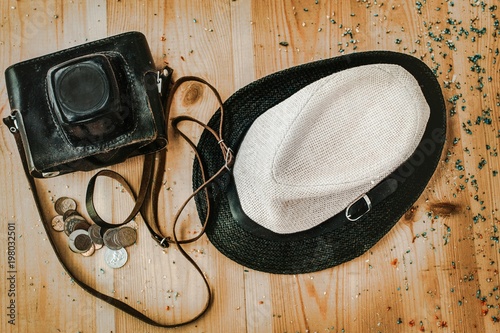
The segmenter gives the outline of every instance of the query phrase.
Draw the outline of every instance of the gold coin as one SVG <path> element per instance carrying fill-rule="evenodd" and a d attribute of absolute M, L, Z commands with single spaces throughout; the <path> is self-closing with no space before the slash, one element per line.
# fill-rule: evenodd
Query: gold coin
<path fill-rule="evenodd" d="M 92 242 L 88 234 L 79 234 L 81 235 L 77 235 L 74 240 L 74 246 L 82 253 L 87 251 L 91 248 L 92 244 Z"/>
<path fill-rule="evenodd" d="M 57 199 L 54 206 L 57 213 L 61 215 L 63 215 L 66 211 L 71 210 L 76 210 L 76 201 L 68 197 L 62 197 Z"/>
<path fill-rule="evenodd" d="M 52 220 L 52 224 L 51 222 L 52 227 L 54 230 L 59 232 L 64 231 L 64 221 L 62 216 L 60 215 L 56 215 Z"/>
<path fill-rule="evenodd" d="M 74 230 L 78 230 L 80 229 L 88 231 L 90 224 L 85 220 L 83 220 L 77 223 L 73 226 L 73 232 Z"/>
<path fill-rule="evenodd" d="M 124 247 L 116 241 L 116 237 L 115 237 L 118 230 L 119 229 L 112 228 L 114 229 L 109 229 L 104 232 L 103 239 L 104 245 L 108 248 L 112 250 L 119 250 Z"/>
<path fill-rule="evenodd" d="M 94 244 L 99 245 L 103 245 L 103 239 L 100 233 L 101 232 L 101 228 L 100 226 L 96 224 L 92 224 L 87 231 L 88 231 L 91 238 Z"/>
<path fill-rule="evenodd" d="M 121 227 L 123 228 L 119 228 L 115 235 L 115 238 L 116 242 L 124 247 L 127 247 L 132 245 L 136 242 L 137 238 L 137 234 L 136 230 L 130 227 Z"/>
<path fill-rule="evenodd" d="M 69 209 L 71 210 L 67 210 L 62 216 L 63 216 L 63 220 L 65 220 L 69 218 L 70 216 L 75 215 L 81 215 L 75 210 Z"/>
<path fill-rule="evenodd" d="M 94 244 L 91 244 L 91 246 L 89 250 L 80 254 L 83 256 L 86 257 L 92 256 L 95 252 L 96 249 Z"/>

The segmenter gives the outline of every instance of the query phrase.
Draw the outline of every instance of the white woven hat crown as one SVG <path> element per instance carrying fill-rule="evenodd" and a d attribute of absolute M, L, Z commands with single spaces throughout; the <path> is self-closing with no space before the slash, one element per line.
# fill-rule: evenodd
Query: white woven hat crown
<path fill-rule="evenodd" d="M 429 116 L 430 109 L 416 79 L 407 71 L 398 65 L 386 64 L 360 66 L 341 71 L 312 83 L 258 117 L 248 131 L 237 153 L 233 171 L 235 183 L 242 209 L 254 222 L 276 233 L 285 234 L 307 230 L 318 225 L 342 211 L 357 198 L 368 191 L 407 160 L 416 149 L 424 133 Z"/>

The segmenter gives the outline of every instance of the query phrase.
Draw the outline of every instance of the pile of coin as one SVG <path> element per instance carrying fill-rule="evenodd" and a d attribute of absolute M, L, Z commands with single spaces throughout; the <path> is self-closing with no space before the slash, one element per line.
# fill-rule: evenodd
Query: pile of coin
<path fill-rule="evenodd" d="M 105 246 L 106 250 L 104 257 L 107 265 L 113 268 L 120 268 L 128 261 L 128 254 L 125 248 L 134 244 L 137 239 L 137 233 L 135 229 L 127 226 L 116 228 L 108 229 L 102 232 L 100 226 L 96 224 L 90 224 L 82 215 L 77 212 L 77 205 L 75 200 L 67 197 L 62 197 L 56 200 L 54 207 L 58 215 L 52 219 L 52 226 L 54 230 L 65 233 L 68 237 L 68 244 L 71 251 L 87 256 L 93 255 L 95 251 Z"/>

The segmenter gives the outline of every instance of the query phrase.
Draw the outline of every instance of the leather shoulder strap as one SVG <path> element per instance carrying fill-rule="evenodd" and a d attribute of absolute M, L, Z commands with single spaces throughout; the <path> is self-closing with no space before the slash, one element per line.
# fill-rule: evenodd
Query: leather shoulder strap
<path fill-rule="evenodd" d="M 200 78 L 188 76 L 177 80 L 168 94 L 163 94 L 169 98 L 165 103 L 165 112 L 168 116 L 175 92 L 184 82 L 196 81 L 207 85 L 215 95 L 220 105 L 221 119 L 218 131 L 212 129 L 195 118 L 187 116 L 181 116 L 173 119 L 173 127 L 188 143 L 194 151 L 201 170 L 204 183 L 191 194 L 181 206 L 174 217 L 172 234 L 173 240 L 154 231 L 152 225 L 148 221 L 146 205 L 150 204 L 152 211 L 152 217 L 150 221 L 154 223 L 158 229 L 158 216 L 157 211 L 159 192 L 159 185 L 164 174 L 160 171 L 164 169 L 161 163 L 166 163 L 166 150 L 157 153 L 159 162 L 155 176 L 155 154 L 145 155 L 143 175 L 137 200 L 130 186 L 122 176 L 110 170 L 103 170 L 94 175 L 89 183 L 86 195 L 86 205 L 89 213 L 94 221 L 104 227 L 115 227 L 127 223 L 140 211 L 144 221 L 152 236 L 162 247 L 167 247 L 170 243 L 174 243 L 182 254 L 197 271 L 202 278 L 207 292 L 205 304 L 198 314 L 193 317 L 180 323 L 166 324 L 160 323 L 152 319 L 125 303 L 117 299 L 100 292 L 78 279 L 65 262 L 51 235 L 50 224 L 45 217 L 42 205 L 38 193 L 35 179 L 30 175 L 23 144 L 19 130 L 13 117 L 4 118 L 4 122 L 9 128 L 14 136 L 26 177 L 30 186 L 37 209 L 52 247 L 59 262 L 76 284 L 92 295 L 150 325 L 167 328 L 176 327 L 194 322 L 206 313 L 212 302 L 212 294 L 207 278 L 201 269 L 183 248 L 181 244 L 186 244 L 196 241 L 204 234 L 208 221 L 209 214 L 207 214 L 201 232 L 192 238 L 182 240 L 177 237 L 176 228 L 180 215 L 190 200 L 198 194 L 203 191 L 209 205 L 207 186 L 223 173 L 231 169 L 234 159 L 232 150 L 225 144 L 222 131 L 223 117 L 224 113 L 222 100 L 216 89 L 206 81 Z M 93 204 L 93 194 L 95 181 L 98 176 L 110 177 L 121 183 L 128 193 L 136 199 L 136 203 L 129 217 L 122 223 L 117 225 L 108 223 L 102 220 L 97 213 Z M 184 121 L 191 121 L 203 127 L 211 133 L 217 141 L 225 158 L 225 164 L 213 175 L 207 179 L 204 170 L 202 161 L 193 142 L 178 128 L 178 124 Z"/>
<path fill-rule="evenodd" d="M 152 319 L 125 303 L 117 299 L 102 293 L 80 280 L 72 271 L 68 265 L 64 261 L 60 252 L 51 235 L 50 224 L 45 217 L 43 207 L 37 191 L 36 181 L 30 174 L 28 168 L 22 140 L 18 129 L 12 118 L 8 117 L 3 120 L 14 136 L 16 143 L 22 162 L 23 168 L 31 190 L 35 203 L 38 212 L 51 245 L 58 260 L 64 269 L 77 285 L 90 294 L 121 310 L 130 315 L 148 324 L 159 327 L 168 328 L 172 328 L 191 323 L 200 318 L 208 309 L 211 303 L 212 297 L 211 291 L 207 280 L 202 271 L 177 242 L 178 247 L 192 265 L 193 264 L 197 270 L 202 275 L 208 294 L 205 304 L 200 312 L 194 317 L 179 323 L 166 324 L 160 323 Z M 149 179 L 145 180 L 142 181 L 150 181 Z"/>

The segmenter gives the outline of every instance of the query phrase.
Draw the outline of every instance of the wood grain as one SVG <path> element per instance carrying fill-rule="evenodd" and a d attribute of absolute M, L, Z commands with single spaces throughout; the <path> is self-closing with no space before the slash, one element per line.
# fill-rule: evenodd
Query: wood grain
<path fill-rule="evenodd" d="M 421 197 L 385 237 L 361 257 L 334 268 L 303 275 L 272 275 L 247 269 L 222 256 L 205 237 L 186 248 L 208 277 L 215 299 L 206 317 L 175 331 L 188 332 L 490 332 L 500 331 L 499 250 L 499 225 L 500 73 L 498 1 L 327 1 L 217 0 L 169 1 L 81 0 L 65 1 L 4 1 L 0 3 L 0 67 L 114 34 L 137 29 L 147 36 L 156 65 L 169 64 L 175 71 L 174 77 L 197 75 L 215 84 L 224 100 L 242 86 L 278 70 L 324 58 L 370 50 L 390 50 L 415 55 L 436 71 L 449 111 L 447 142 L 438 168 Z M 2 126 L 0 145 L 0 204 L 2 288 L 1 298 L 1 332 L 159 332 L 164 330 L 149 326 L 88 295 L 73 283 L 57 261 L 38 216 L 11 136 L 7 128 Z M 153 244 L 139 216 L 136 221 L 140 238 L 130 249 L 130 261 L 120 270 L 106 268 L 100 252 L 87 259 L 68 252 L 64 234 L 52 233 L 65 260 L 76 269 L 78 277 L 107 294 L 116 297 L 164 324 L 184 320 L 195 314 L 204 303 L 202 281 L 174 247 L 164 250 Z M 161 230 L 171 232 L 173 216 L 191 190 L 192 152 L 171 129 L 168 158 L 160 200 Z M 95 172 L 86 172 L 36 182 L 49 219 L 55 214 L 53 203 L 60 196 L 74 197 L 82 206 L 86 183 Z M 177 94 L 170 117 L 187 113 L 207 122 L 218 105 L 207 89 L 199 84 L 185 84 Z M 131 200 L 114 181 L 99 181 L 96 196 L 99 212 L 111 219 L 121 219 L 131 210 Z M 8 235 L 10 222 L 15 227 L 16 263 L 15 296 L 9 296 Z M 137 189 L 143 161 L 139 156 L 112 168 L 125 176 Z M 201 229 L 194 204 L 190 204 L 180 220 L 183 236 L 193 235 Z M 4 78 L 0 82 L 0 109 L 3 117 L 10 113 Z M 188 124 L 182 128 L 196 141 L 202 129 Z M 9 301 L 15 300 L 15 326 L 8 322 Z"/>

